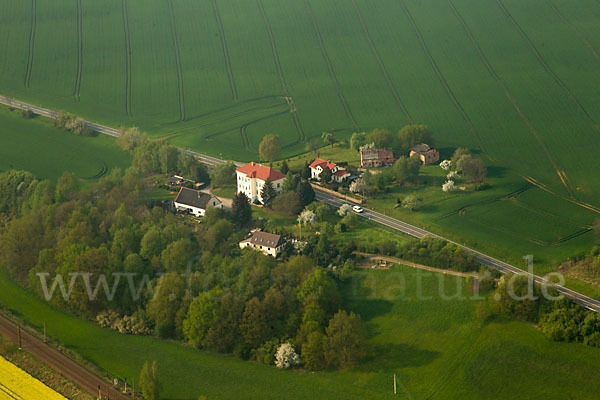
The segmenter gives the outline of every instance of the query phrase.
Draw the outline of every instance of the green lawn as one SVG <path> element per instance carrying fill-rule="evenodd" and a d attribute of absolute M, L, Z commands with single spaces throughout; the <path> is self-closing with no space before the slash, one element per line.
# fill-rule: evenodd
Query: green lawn
<path fill-rule="evenodd" d="M 131 161 L 130 156 L 118 147 L 113 138 L 102 135 L 94 137 L 81 137 L 56 128 L 45 118 L 39 117 L 29 120 L 23 119 L 18 111 L 10 112 L 5 106 L 0 108 L 0 171 L 11 169 L 20 169 L 29 171 L 38 177 L 44 179 L 53 179 L 59 177 L 65 171 L 73 172 L 78 178 L 89 179 L 95 179 L 104 175 L 114 168 L 126 169 Z"/>
<path fill-rule="evenodd" d="M 355 272 L 343 287 L 348 308 L 360 314 L 367 326 L 372 353 L 369 359 L 359 367 L 347 371 L 310 373 L 295 371 L 285 371 L 209 352 L 201 352 L 174 342 L 154 338 L 118 334 L 60 312 L 14 284 L 4 274 L 0 274 L 0 305 L 40 329 L 46 321 L 49 334 L 67 347 L 114 376 L 130 380 L 136 377 L 145 360 L 158 359 L 160 376 L 165 386 L 164 399 L 196 399 L 201 393 L 212 399 L 264 399 L 284 397 L 294 399 L 365 399 L 397 398 L 392 395 L 392 375 L 397 374 L 400 394 L 413 399 L 433 399 L 480 398 L 503 399 L 517 395 L 521 398 L 564 398 L 593 399 L 600 388 L 596 377 L 600 370 L 600 350 L 577 344 L 554 343 L 549 341 L 530 324 L 498 320 L 480 327 L 480 321 L 474 315 L 475 300 L 441 299 L 438 287 L 443 282 L 447 296 L 460 292 L 466 297 L 470 296 L 467 282 L 439 274 L 426 273 L 406 267 L 394 267 L 388 271 Z M 422 283 L 422 294 L 431 298 L 419 300 L 417 288 L 420 279 Z"/>

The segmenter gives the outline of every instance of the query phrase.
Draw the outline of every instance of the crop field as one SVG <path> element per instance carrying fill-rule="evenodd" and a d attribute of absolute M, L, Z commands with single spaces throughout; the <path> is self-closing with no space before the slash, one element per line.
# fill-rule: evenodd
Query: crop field
<path fill-rule="evenodd" d="M 477 301 L 471 299 L 466 280 L 406 267 L 394 267 L 389 270 L 356 272 L 342 289 L 349 309 L 360 314 L 367 327 L 372 356 L 361 366 L 340 372 L 316 372 L 286 371 L 209 352 L 197 351 L 190 347 L 152 337 L 125 335 L 99 327 L 56 310 L 43 301 L 14 284 L 5 274 L 0 274 L 0 306 L 12 311 L 39 329 L 47 322 L 49 335 L 88 360 L 122 379 L 137 378 L 144 361 L 150 357 L 157 360 L 161 382 L 165 382 L 163 397 L 194 400 L 200 395 L 218 399 L 280 399 L 283 392 L 289 399 L 384 399 L 393 397 L 393 373 L 398 377 L 398 397 L 414 399 L 503 399 L 513 397 L 559 399 L 571 396 L 578 399 L 594 398 L 600 387 L 596 377 L 600 371 L 600 349 L 580 345 L 551 342 L 530 324 L 498 320 L 482 325 L 474 312 Z M 467 297 L 445 299 L 438 288 L 442 283 L 447 298 L 457 294 Z M 423 299 L 419 298 L 417 288 L 421 283 Z"/>
<path fill-rule="evenodd" d="M 126 169 L 130 163 L 130 156 L 119 148 L 113 139 L 105 136 L 89 137 L 82 137 L 57 129 L 48 121 L 42 118 L 36 118 L 32 120 L 24 120 L 17 111 L 10 113 L 6 107 L 0 107 L 0 171 L 11 169 L 20 169 L 30 171 L 37 177 L 41 179 L 56 179 L 65 171 L 69 171 L 79 178 L 90 180 L 100 178 L 114 168 Z"/>
<path fill-rule="evenodd" d="M 64 397 L 48 387 L 2 357 L 0 355 L 0 400 L 18 400 L 35 399 L 58 400 L 66 400 Z"/>

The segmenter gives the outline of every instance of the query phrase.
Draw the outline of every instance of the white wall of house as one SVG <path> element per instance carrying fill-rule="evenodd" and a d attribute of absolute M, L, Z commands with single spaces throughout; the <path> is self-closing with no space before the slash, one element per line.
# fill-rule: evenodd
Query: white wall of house
<path fill-rule="evenodd" d="M 259 245 L 254 244 L 250 242 L 240 242 L 239 247 L 243 249 L 243 248 L 250 247 L 250 248 L 261 252 L 266 255 L 272 256 L 273 257 L 277 257 L 283 250 L 284 245 L 279 246 L 276 248 Z"/>
<path fill-rule="evenodd" d="M 206 210 L 204 209 L 188 205 L 176 202 L 174 202 L 175 209 L 182 211 L 189 210 L 194 215 L 200 217 L 205 215 Z M 207 203 L 207 208 L 212 207 L 219 208 L 223 208 L 221 201 L 214 197 Z"/>
<path fill-rule="evenodd" d="M 245 194 L 249 198 L 251 202 L 258 201 L 262 202 L 261 192 L 265 181 L 257 178 L 249 178 L 246 174 L 236 171 L 237 179 L 237 191 Z M 284 178 L 271 182 L 277 194 L 280 194 L 282 191 Z"/>

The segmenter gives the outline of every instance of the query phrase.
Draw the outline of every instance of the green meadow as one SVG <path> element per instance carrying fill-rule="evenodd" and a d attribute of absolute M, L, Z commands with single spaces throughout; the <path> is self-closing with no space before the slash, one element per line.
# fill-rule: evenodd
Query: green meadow
<path fill-rule="evenodd" d="M 11 169 L 18 169 L 30 171 L 40 179 L 55 179 L 62 175 L 64 171 L 69 171 L 79 178 L 86 180 L 98 179 L 114 168 L 126 169 L 131 161 L 130 156 L 117 146 L 113 138 L 101 135 L 94 137 L 87 137 L 79 136 L 57 129 L 47 119 L 40 117 L 29 120 L 23 119 L 18 111 L 10 112 L 6 107 L 0 107 L 0 171 Z"/>
<path fill-rule="evenodd" d="M 4 274 L 0 275 L 0 305 L 39 329 L 47 322 L 49 335 L 99 368 L 130 382 L 136 378 L 145 360 L 154 359 L 158 361 L 160 377 L 165 387 L 163 399 L 193 399 L 203 394 L 212 399 L 274 399 L 284 397 L 292 399 L 383 399 L 390 398 L 425 399 L 502 399 L 514 397 L 558 399 L 568 397 L 583 399 L 593 398 L 600 388 L 596 377 L 600 371 L 600 350 L 582 345 L 551 342 L 530 324 L 500 320 L 484 323 L 475 316 L 475 303 L 466 280 L 395 265 L 389 270 L 377 270 L 354 273 L 342 288 L 348 308 L 361 315 L 369 334 L 370 356 L 361 366 L 341 372 L 322 372 L 286 371 L 209 352 L 202 352 L 178 343 L 155 338 L 119 334 L 115 331 L 104 329 L 61 312 L 16 285 Z M 398 396 L 393 395 L 393 374 L 397 377 Z"/>

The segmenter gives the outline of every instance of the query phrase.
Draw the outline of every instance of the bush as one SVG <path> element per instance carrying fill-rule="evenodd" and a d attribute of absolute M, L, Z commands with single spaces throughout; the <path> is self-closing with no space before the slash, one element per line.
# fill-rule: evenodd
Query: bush
<path fill-rule="evenodd" d="M 278 213 L 283 215 L 294 216 L 299 214 L 302 209 L 302 205 L 299 197 L 297 192 L 285 192 L 277 196 L 273 201 L 273 209 Z"/>

